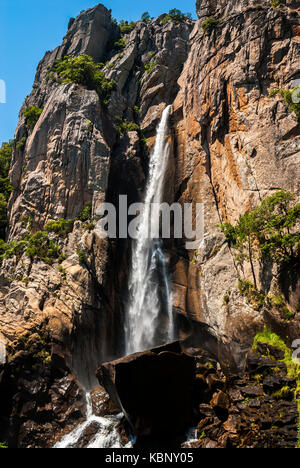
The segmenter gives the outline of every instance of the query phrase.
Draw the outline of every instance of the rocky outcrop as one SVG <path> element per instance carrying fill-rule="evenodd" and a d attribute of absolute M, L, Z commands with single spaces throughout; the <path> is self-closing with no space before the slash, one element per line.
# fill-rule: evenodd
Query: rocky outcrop
<path fill-rule="evenodd" d="M 193 422 L 192 390 L 195 362 L 193 357 L 183 353 L 179 343 L 175 343 L 159 347 L 111 362 L 103 364 L 97 373 L 100 384 L 104 386 L 109 393 L 113 401 L 125 415 L 139 439 L 138 444 L 145 444 L 158 440 L 162 445 L 167 444 L 175 437 L 184 434 Z"/>
<path fill-rule="evenodd" d="M 40 334 L 37 330 L 37 333 L 22 339 L 9 348 L 9 356 L 6 363 L 0 365 L 0 439 L 6 441 L 9 447 L 30 448 L 51 448 L 56 441 L 60 439 L 65 432 L 70 432 L 81 421 L 85 418 L 86 410 L 83 390 L 72 374 L 71 369 L 67 366 L 63 357 L 48 346 L 46 337 L 41 341 Z"/>
<path fill-rule="evenodd" d="M 32 93 L 25 99 L 16 133 L 10 176 L 14 190 L 9 203 L 9 241 L 17 241 L 42 229 L 48 221 L 76 217 L 88 203 L 92 206 L 91 220 L 75 220 L 72 231 L 64 236 L 51 233 L 51 237 L 61 249 L 61 264 L 55 261 L 52 265 L 23 255 L 4 259 L 0 276 L 0 362 L 7 366 L 9 358 L 8 348 L 22 336 L 37 330 L 46 334 L 48 346 L 63 358 L 68 374 L 73 373 L 87 388 L 96 383 L 94 373 L 99 363 L 120 357 L 124 350 L 124 325 L 130 251 L 130 241 L 123 239 L 109 240 L 100 238 L 95 226 L 97 206 L 104 201 L 117 205 L 119 194 L 128 195 L 128 203 L 141 201 L 148 171 L 148 156 L 154 141 L 156 125 L 166 105 L 173 104 L 171 120 L 171 153 L 165 192 L 166 201 L 205 203 L 205 240 L 196 252 L 185 250 L 184 239 L 164 243 L 172 276 L 173 308 L 181 335 L 185 335 L 187 319 L 194 325 L 193 344 L 199 346 L 202 326 L 208 327 L 214 336 L 208 347 L 230 350 L 229 357 L 241 369 L 255 333 L 268 322 L 290 342 L 297 337 L 299 320 L 299 283 L 297 270 L 278 282 L 276 266 L 255 264 L 259 285 L 265 294 L 281 291 L 294 318 L 288 321 L 272 307 L 257 310 L 237 289 L 238 278 L 251 279 L 250 265 L 245 264 L 243 271 L 237 264 L 218 225 L 223 221 L 236 222 L 240 215 L 280 188 L 292 191 L 299 197 L 299 127 L 296 117 L 279 97 L 269 98 L 269 92 L 276 87 L 291 88 L 299 75 L 299 2 L 287 0 L 274 9 L 269 2 L 197 0 L 198 21 L 161 22 L 163 16 L 146 23 L 139 21 L 131 33 L 124 36 L 126 46 L 118 51 L 115 45 L 121 34 L 108 9 L 100 5 L 81 13 L 77 19 L 72 19 L 62 45 L 45 55 L 38 67 Z M 73 55 L 89 54 L 95 61 L 104 62 L 105 77 L 117 83 L 106 107 L 95 91 L 73 83 L 56 83 L 46 77 L 56 60 L 68 54 Z M 23 112 L 28 105 L 44 108 L 33 130 L 27 128 Z M 220 416 L 224 408 L 231 415 L 225 396 L 218 395 L 214 404 Z M 124 120 L 137 124 L 128 132 L 119 132 L 117 123 Z M 209 30 L 203 31 L 202 22 L 211 16 L 217 20 Z M 25 446 L 27 442 L 15 434 L 13 443 Z M 43 371 L 38 369 L 34 380 L 44 379 Z M 221 443 L 218 438 L 209 437 L 208 444 Z M 59 402 L 59 412 L 65 412 L 65 402 Z M 50 389 L 56 382 L 46 380 Z M 52 415 L 47 424 L 56 424 Z"/>
<path fill-rule="evenodd" d="M 200 398 L 200 403 L 197 409 L 200 420 L 194 436 L 182 445 L 185 448 L 294 448 L 297 443 L 298 409 L 294 398 L 294 393 L 296 386 L 296 380 L 287 376 L 287 366 L 280 360 L 276 360 L 280 351 L 276 348 L 268 347 L 261 343 L 257 353 L 252 351 L 248 354 L 246 371 L 243 377 L 226 378 L 217 369 L 217 364 L 203 356 L 197 358 L 198 362 L 196 376 L 197 394 Z M 268 359 L 265 354 L 269 355 Z"/>
<path fill-rule="evenodd" d="M 177 256 L 181 246 L 177 246 L 174 258 L 174 270 L 175 306 L 177 310 L 209 324 L 226 340 L 250 344 L 256 330 L 265 320 L 264 314 L 253 309 L 239 293 L 236 287 L 239 277 L 251 280 L 250 266 L 246 265 L 242 272 L 234 262 L 234 253 L 229 250 L 217 225 L 226 221 L 234 224 L 245 211 L 256 206 L 262 198 L 281 188 L 295 192 L 299 198 L 299 126 L 296 117 L 281 100 L 269 98 L 269 92 L 276 87 L 292 88 L 295 79 L 299 77 L 299 13 L 284 5 L 280 8 L 272 8 L 268 5 L 257 5 L 253 8 L 248 1 L 242 11 L 234 11 L 230 1 L 230 11 L 206 34 L 201 27 L 202 21 L 197 22 L 191 35 L 191 50 L 179 82 L 181 89 L 174 103 L 176 152 L 175 194 L 180 202 L 196 201 L 205 203 L 205 242 L 198 250 L 196 261 L 190 264 L 195 252 L 189 252 L 184 256 Z M 265 271 L 261 274 L 261 288 L 267 293 L 277 288 L 273 269 L 273 277 Z M 198 2 L 198 7 L 210 9 L 209 16 L 213 15 L 217 8 L 222 8 L 222 2 Z M 292 300 L 292 284 L 285 289 L 286 297 Z M 286 328 L 284 321 L 277 318 L 279 327 Z M 261 273 L 261 265 L 256 264 L 257 276 Z M 224 300 L 228 295 L 229 301 Z"/>

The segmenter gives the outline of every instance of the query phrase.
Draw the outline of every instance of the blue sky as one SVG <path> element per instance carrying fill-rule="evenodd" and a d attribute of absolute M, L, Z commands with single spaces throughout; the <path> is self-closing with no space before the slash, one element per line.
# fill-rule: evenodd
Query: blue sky
<path fill-rule="evenodd" d="M 37 65 L 47 50 L 51 50 L 60 44 L 66 32 L 69 19 L 76 16 L 83 10 L 97 5 L 99 1 L 85 0 L 0 0 L 0 80 L 4 80 L 6 84 L 6 104 L 0 103 L 0 146 L 5 141 L 13 137 L 17 123 L 19 110 L 26 95 L 31 92 L 32 86 Z M 174 8 L 178 8 L 185 12 L 191 12 L 195 18 L 195 0 L 154 0 L 150 2 L 145 0 L 107 0 L 102 3 L 108 8 L 112 9 L 112 16 L 117 19 L 138 20 L 144 11 L 149 11 L 150 15 L 155 17 Z"/>

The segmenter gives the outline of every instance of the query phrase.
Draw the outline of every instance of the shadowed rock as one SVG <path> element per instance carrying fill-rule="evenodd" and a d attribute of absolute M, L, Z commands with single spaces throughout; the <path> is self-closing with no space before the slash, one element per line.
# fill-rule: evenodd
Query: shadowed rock
<path fill-rule="evenodd" d="M 139 437 L 159 438 L 163 440 L 184 433 L 192 422 L 192 390 L 195 367 L 195 361 L 193 357 L 181 351 L 181 347 L 179 341 L 170 344 L 125 357 L 116 361 L 103 364 L 97 372 L 97 376 L 101 385 L 105 387 L 114 402 L 124 413 L 129 422 Z"/>

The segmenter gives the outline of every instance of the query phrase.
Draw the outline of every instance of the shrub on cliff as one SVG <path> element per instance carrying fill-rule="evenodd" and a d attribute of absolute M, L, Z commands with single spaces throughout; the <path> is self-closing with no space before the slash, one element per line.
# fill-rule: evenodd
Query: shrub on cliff
<path fill-rule="evenodd" d="M 300 222 L 300 204 L 295 204 L 295 196 L 291 193 L 281 190 L 263 200 L 260 206 L 250 212 L 248 211 L 239 219 L 238 223 L 234 226 L 229 223 L 222 224 L 221 228 L 224 233 L 230 247 L 237 250 L 238 254 L 236 258 L 239 263 L 243 264 L 246 259 L 249 260 L 252 270 L 255 288 L 257 288 L 257 284 L 254 267 L 254 259 L 257 254 L 262 258 L 272 260 L 281 267 L 299 261 L 300 255 L 300 234 L 299 230 Z"/>
<path fill-rule="evenodd" d="M 130 131 L 139 131 L 140 129 L 139 125 L 133 122 L 129 122 L 125 119 L 123 120 L 120 118 L 116 118 L 116 127 L 118 131 L 122 136 Z"/>
<path fill-rule="evenodd" d="M 96 90 L 101 100 L 104 104 L 108 104 L 108 100 L 113 90 L 116 86 L 115 81 L 106 79 L 103 71 L 101 71 L 103 64 L 94 62 L 91 56 L 84 54 L 77 57 L 66 56 L 59 59 L 49 71 L 48 78 L 63 83 L 73 83 L 85 86 L 89 89 Z"/>
<path fill-rule="evenodd" d="M 8 143 L 4 143 L 0 150 L 0 238 L 4 240 L 7 223 L 7 203 L 12 190 L 12 187 L 9 180 L 8 176 L 11 160 L 12 154 L 13 140 Z"/>
<path fill-rule="evenodd" d="M 26 125 L 28 129 L 33 130 L 39 118 L 43 111 L 44 110 L 36 106 L 29 106 L 31 107 L 27 107 L 24 111 L 23 114 L 25 118 L 25 125 Z"/>
<path fill-rule="evenodd" d="M 44 261 L 45 263 L 52 264 L 53 260 L 59 258 L 61 254 L 61 249 L 54 241 L 50 239 L 48 233 L 43 231 L 39 231 L 27 240 L 28 244 L 26 251 L 26 255 L 33 259 L 38 259 Z"/>
<path fill-rule="evenodd" d="M 202 22 L 201 26 L 205 33 L 205 34 L 209 34 L 211 30 L 217 26 L 220 22 L 221 21 L 213 17 L 210 17 L 208 18 Z"/>
<path fill-rule="evenodd" d="M 300 124 L 300 87 L 298 86 L 291 90 L 283 89 L 276 89 L 271 92 L 269 96 L 269 97 L 273 97 L 277 95 L 280 95 L 288 106 L 289 110 L 290 110 L 295 113 L 296 116 L 298 120 L 299 126 Z"/>
<path fill-rule="evenodd" d="M 49 222 L 45 225 L 45 229 L 48 233 L 52 232 L 57 234 L 63 237 L 66 237 L 73 230 L 74 220 L 72 219 L 67 220 L 63 218 L 59 219 L 61 220 Z"/>
<path fill-rule="evenodd" d="M 121 50 L 126 46 L 126 42 L 124 38 L 122 37 L 118 39 L 114 44 L 114 49 L 117 50 Z"/>
<path fill-rule="evenodd" d="M 25 148 L 27 140 L 27 137 L 25 136 L 23 137 L 19 140 L 16 143 L 16 149 L 20 151 L 23 151 Z"/>
<path fill-rule="evenodd" d="M 161 20 L 161 25 L 165 25 L 167 22 L 171 21 L 177 24 L 178 24 L 188 19 L 191 19 L 191 14 L 189 13 L 185 14 L 181 12 L 181 10 L 174 8 L 175 9 L 171 9 L 167 15 Z"/>
<path fill-rule="evenodd" d="M 83 222 L 85 222 L 91 219 L 92 217 L 92 205 L 89 203 L 84 207 L 77 217 L 77 219 Z"/>
<path fill-rule="evenodd" d="M 133 21 L 129 22 L 124 20 L 121 20 L 119 24 L 120 31 L 122 35 L 124 35 L 130 33 L 135 28 L 136 24 L 137 23 Z"/>
<path fill-rule="evenodd" d="M 146 23 L 148 24 L 151 20 L 151 18 L 149 12 L 144 12 L 141 16 L 141 21 Z"/>

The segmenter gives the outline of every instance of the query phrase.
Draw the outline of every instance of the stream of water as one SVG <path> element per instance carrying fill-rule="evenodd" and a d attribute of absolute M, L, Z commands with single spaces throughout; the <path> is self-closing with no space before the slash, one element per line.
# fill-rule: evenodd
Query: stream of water
<path fill-rule="evenodd" d="M 154 237 L 150 228 L 151 220 L 153 225 L 153 219 L 159 223 L 159 217 L 153 217 L 153 212 L 150 205 L 163 203 L 164 182 L 169 159 L 170 148 L 167 137 L 169 128 L 168 123 L 171 107 L 169 105 L 163 112 L 160 122 L 157 128 L 156 141 L 150 156 L 149 175 L 142 212 L 140 214 L 140 223 L 138 227 L 139 239 L 133 243 L 131 270 L 129 282 L 129 301 L 126 320 L 125 329 L 126 355 L 145 350 L 173 339 L 174 331 L 172 309 L 172 300 L 167 269 L 166 259 L 163 250 L 162 240 Z M 167 315 L 166 325 L 162 326 L 161 314 Z"/>
<path fill-rule="evenodd" d="M 83 439 L 86 432 L 90 427 L 95 426 L 94 435 L 88 442 L 87 448 L 131 448 L 133 444 L 129 443 L 124 447 L 122 444 L 120 435 L 115 427 L 123 416 L 121 412 L 118 416 L 102 417 L 96 417 L 93 413 L 90 394 L 86 393 L 87 407 L 87 414 L 86 421 L 79 425 L 70 433 L 64 436 L 61 441 L 55 444 L 53 448 L 80 448 Z"/>

